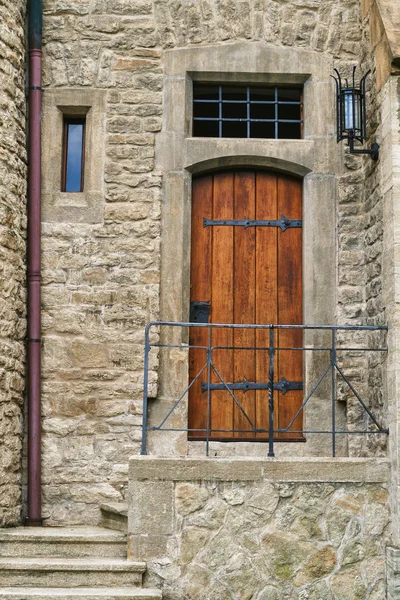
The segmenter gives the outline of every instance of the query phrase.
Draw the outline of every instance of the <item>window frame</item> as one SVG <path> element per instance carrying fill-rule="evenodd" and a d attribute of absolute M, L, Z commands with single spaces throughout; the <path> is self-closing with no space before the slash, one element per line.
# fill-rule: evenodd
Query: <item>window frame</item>
<path fill-rule="evenodd" d="M 61 166 L 62 164 L 61 183 L 61 192 L 66 193 L 82 193 L 84 189 L 85 153 L 86 143 L 86 116 L 63 116 L 63 130 L 62 153 L 62 159 Z M 82 134 L 82 152 L 81 156 L 80 189 L 73 192 L 66 190 L 67 180 L 68 150 L 69 125 L 83 125 Z"/>

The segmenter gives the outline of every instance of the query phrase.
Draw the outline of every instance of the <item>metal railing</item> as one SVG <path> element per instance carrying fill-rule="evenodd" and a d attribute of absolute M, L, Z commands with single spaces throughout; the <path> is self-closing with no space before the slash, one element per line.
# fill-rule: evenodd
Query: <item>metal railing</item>
<path fill-rule="evenodd" d="M 365 332 L 387 332 L 387 326 L 313 325 L 242 324 L 226 324 L 156 321 L 148 324 L 145 329 L 143 418 L 141 454 L 147 454 L 147 432 L 170 431 L 203 434 L 208 457 L 212 433 L 237 433 L 241 431 L 224 429 L 212 430 L 211 425 L 211 392 L 212 388 L 226 390 L 230 395 L 232 400 L 250 427 L 245 433 L 260 434 L 269 434 L 263 441 L 268 444 L 268 457 L 274 457 L 274 436 L 281 434 L 327 434 L 331 435 L 332 457 L 336 457 L 336 435 L 344 435 L 389 434 L 389 430 L 379 423 L 377 418 L 346 375 L 341 364 L 345 351 L 355 354 L 372 352 L 387 353 L 387 347 L 376 344 L 372 347 L 346 345 L 348 333 Z M 158 425 L 148 426 L 149 372 L 149 357 L 152 349 L 159 351 L 164 348 L 185 350 L 189 351 L 195 349 L 204 350 L 206 358 L 204 363 L 169 409 Z M 275 358 L 277 354 L 285 351 L 310 352 L 324 352 L 329 354 L 329 359 L 315 383 L 308 386 L 312 391 L 306 393 L 300 406 L 284 428 L 275 428 L 274 392 L 281 391 L 289 384 L 283 377 L 280 382 L 275 382 Z M 237 352 L 244 351 L 267 352 L 269 357 L 268 381 L 263 383 L 252 383 L 250 388 L 246 380 L 239 384 L 226 383 L 214 361 L 215 352 L 222 350 Z M 205 376 L 207 381 L 202 383 L 203 391 L 207 391 L 207 403 L 206 428 L 192 429 L 186 427 L 175 427 L 167 423 L 188 396 L 190 390 L 201 375 Z M 295 430 L 291 428 L 317 390 L 328 377 L 330 381 L 331 429 L 309 429 Z M 336 407 L 339 379 L 344 383 L 369 419 L 369 428 L 363 431 L 337 428 Z M 245 390 L 249 389 L 268 389 L 268 429 L 257 428 L 235 394 L 235 389 Z M 217 329 L 246 330 L 268 330 L 269 346 L 255 346 L 213 345 L 213 331 Z M 162 328 L 180 328 L 189 331 L 189 328 L 201 328 L 207 331 L 207 343 L 200 345 L 192 345 L 188 343 L 164 343 L 157 341 L 152 343 L 150 339 L 153 333 L 159 333 Z M 329 342 L 322 345 L 311 343 L 307 345 L 281 347 L 276 344 L 277 332 L 282 330 L 300 330 L 304 333 L 310 331 L 325 333 L 325 340 L 329 334 Z M 303 389 L 293 383 L 292 389 Z M 215 385 L 215 378 L 219 383 Z"/>

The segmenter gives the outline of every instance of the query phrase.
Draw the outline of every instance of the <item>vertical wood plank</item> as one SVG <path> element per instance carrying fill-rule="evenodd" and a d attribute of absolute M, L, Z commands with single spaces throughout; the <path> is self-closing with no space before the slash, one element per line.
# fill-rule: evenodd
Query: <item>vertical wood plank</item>
<path fill-rule="evenodd" d="M 234 322 L 240 324 L 249 324 L 254 323 L 256 318 L 255 309 L 255 239 L 256 235 L 255 228 L 234 227 Z M 255 171 L 237 171 L 235 175 L 234 196 L 234 220 L 255 219 Z M 255 350 L 236 350 L 234 354 L 234 382 L 240 382 L 244 380 L 255 381 Z M 252 423 L 255 424 L 255 390 L 245 392 L 240 390 L 235 392 L 235 396 Z M 235 403 L 234 408 L 234 430 L 246 430 L 250 433 L 239 433 L 234 436 L 242 439 L 255 437 L 249 422 Z M 235 330 L 234 335 L 234 347 L 255 347 L 255 330 Z"/>
<path fill-rule="evenodd" d="M 302 300 L 302 228 L 290 228 L 283 232 L 278 230 L 278 316 L 280 324 L 302 324 L 303 317 Z M 300 180 L 278 176 L 278 216 L 284 215 L 290 219 L 302 219 L 302 185 Z M 303 381 L 303 364 L 301 351 L 279 351 L 279 379 L 283 377 L 290 381 Z M 302 403 L 303 395 L 302 391 L 290 391 L 285 394 L 278 392 L 280 429 L 286 427 Z M 302 347 L 303 334 L 301 330 L 280 330 L 279 347 Z M 301 413 L 290 429 L 297 430 L 302 430 L 302 414 Z M 299 438 L 302 434 L 289 433 L 280 435 L 280 439 Z"/>
<path fill-rule="evenodd" d="M 211 175 L 193 179 L 192 196 L 192 222 L 191 245 L 191 270 L 190 297 L 191 301 L 211 301 L 211 283 L 212 235 L 210 228 L 203 228 L 203 217 L 212 218 L 213 179 Z M 202 375 L 193 385 L 189 391 L 188 423 L 189 429 L 206 429 L 207 395 L 201 392 L 201 381 L 208 377 L 205 370 Z M 206 361 L 206 351 L 201 349 L 191 349 L 189 353 L 189 383 L 193 380 Z M 194 327 L 190 329 L 189 337 L 191 345 L 207 345 L 207 332 L 203 329 Z M 195 432 L 189 434 L 189 438 L 205 438 L 205 433 Z"/>
<path fill-rule="evenodd" d="M 278 229 L 273 227 L 257 227 L 256 232 L 256 292 L 255 296 L 256 324 L 278 323 L 277 290 L 277 241 Z M 259 171 L 256 175 L 256 219 L 265 220 L 277 220 L 277 174 Z M 269 425 L 268 390 L 257 390 L 256 395 L 256 413 L 257 427 L 268 430 Z M 268 352 L 259 350 L 256 354 L 256 382 L 268 382 L 269 376 L 269 357 Z M 256 347 L 269 347 L 269 330 L 256 330 Z M 278 413 L 275 409 L 275 428 L 278 428 L 279 418 Z M 268 439 L 268 433 L 256 435 L 257 439 Z M 277 409 L 277 397 L 275 393 L 275 401 Z"/>
<path fill-rule="evenodd" d="M 233 227 L 219 226 L 212 226 L 213 241 L 212 250 L 212 323 L 233 323 L 234 318 L 233 309 L 233 280 L 234 234 Z M 233 434 L 219 431 L 224 429 L 233 430 L 233 402 L 228 390 L 219 390 L 211 392 L 211 424 L 213 432 L 212 438 L 230 438 Z M 233 188 L 234 172 L 225 172 L 214 175 L 213 219 L 233 219 Z M 213 361 L 218 371 L 226 383 L 231 383 L 233 375 L 233 350 L 221 350 L 213 351 Z M 213 345 L 233 347 L 233 333 L 232 329 L 215 329 L 213 333 Z M 221 383 L 214 373 L 212 383 Z"/>

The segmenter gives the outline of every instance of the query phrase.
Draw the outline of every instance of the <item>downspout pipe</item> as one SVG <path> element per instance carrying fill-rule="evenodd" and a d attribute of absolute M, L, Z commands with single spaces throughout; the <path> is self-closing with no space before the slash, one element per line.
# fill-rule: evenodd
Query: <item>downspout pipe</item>
<path fill-rule="evenodd" d="M 41 297 L 41 121 L 42 87 L 41 73 L 42 63 L 42 0 L 28 0 L 28 37 L 29 69 L 28 84 L 29 88 L 28 99 L 29 126 L 28 131 L 28 171 L 27 232 L 27 276 L 28 298 L 27 316 L 28 412 L 28 512 L 26 525 L 37 526 L 42 525 L 41 488 Z"/>

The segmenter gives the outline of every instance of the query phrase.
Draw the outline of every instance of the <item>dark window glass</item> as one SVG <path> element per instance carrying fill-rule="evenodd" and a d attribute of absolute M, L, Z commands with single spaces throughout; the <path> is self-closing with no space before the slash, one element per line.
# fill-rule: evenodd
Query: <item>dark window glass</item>
<path fill-rule="evenodd" d="M 218 102 L 219 96 L 219 86 L 213 85 L 198 84 L 196 83 L 193 89 L 193 94 L 194 100 L 217 100 Z"/>
<path fill-rule="evenodd" d="M 193 135 L 196 137 L 219 137 L 219 125 L 218 121 L 195 121 L 193 127 Z"/>
<path fill-rule="evenodd" d="M 213 102 L 208 103 L 198 102 L 194 104 L 194 108 L 193 115 L 196 118 L 219 118 L 219 103 L 217 102 L 213 103 Z"/>
<path fill-rule="evenodd" d="M 222 116 L 224 119 L 231 118 L 242 118 L 247 119 L 247 103 L 239 104 L 227 102 L 224 102 L 222 106 Z"/>
<path fill-rule="evenodd" d="M 238 85 L 218 85 L 194 83 L 193 99 L 193 135 L 205 137 L 271 138 L 301 139 L 304 124 L 302 118 L 303 113 L 302 92 L 301 88 L 286 88 Z"/>
<path fill-rule="evenodd" d="M 301 117 L 300 116 L 300 105 L 298 104 L 292 105 L 294 104 L 278 104 L 278 120 L 295 120 L 299 121 Z"/>
<path fill-rule="evenodd" d="M 251 87 L 250 90 L 250 97 L 251 101 L 260 102 L 275 102 L 275 88 L 271 88 Z"/>
<path fill-rule="evenodd" d="M 275 138 L 275 123 L 255 122 L 257 123 L 251 123 L 251 136 L 249 137 L 256 138 Z"/>
<path fill-rule="evenodd" d="M 247 122 L 236 122 L 224 121 L 222 125 L 222 137 L 231 138 L 244 138 L 248 137 L 247 134 Z"/>
<path fill-rule="evenodd" d="M 275 104 L 251 104 L 251 119 L 275 119 Z"/>
<path fill-rule="evenodd" d="M 284 123 L 280 122 L 278 125 L 278 138 L 283 139 L 301 139 L 301 129 L 300 124 L 292 123 Z"/>
<path fill-rule="evenodd" d="M 83 192 L 84 157 L 85 127 L 85 119 L 64 119 L 64 146 L 62 186 L 62 191 L 69 192 Z"/>
<path fill-rule="evenodd" d="M 241 101 L 247 101 L 247 90 L 246 86 L 237 87 L 235 86 L 222 86 L 222 92 L 223 100 L 230 101 L 228 100 Z"/>
<path fill-rule="evenodd" d="M 284 102 L 300 102 L 301 100 L 302 90 L 300 89 L 282 88 L 278 88 L 278 100 Z"/>

